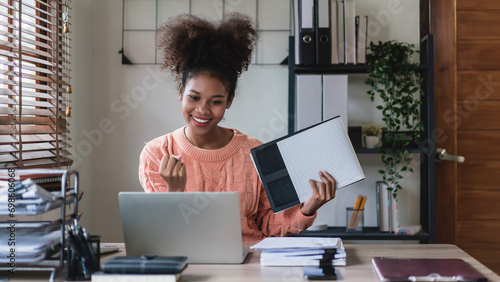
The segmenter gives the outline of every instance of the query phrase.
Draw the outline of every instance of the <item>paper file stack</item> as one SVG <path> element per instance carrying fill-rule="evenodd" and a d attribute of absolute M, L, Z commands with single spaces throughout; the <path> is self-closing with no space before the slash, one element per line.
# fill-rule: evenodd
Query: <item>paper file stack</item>
<path fill-rule="evenodd" d="M 305 237 L 274 237 L 267 238 L 250 248 L 261 251 L 261 266 L 323 266 L 326 264 L 334 266 L 346 266 L 346 253 L 340 238 L 325 238 L 319 237 L 315 238 Z"/>
<path fill-rule="evenodd" d="M 37 184 L 32 179 L 28 179 L 21 181 L 7 182 L 9 181 L 0 181 L 0 215 L 8 215 L 14 210 L 16 214 L 23 215 L 34 215 L 41 214 L 50 210 L 61 207 L 62 195 L 61 191 L 55 191 L 49 192 Z M 74 191 L 68 190 L 66 193 L 66 202 L 70 202 L 74 200 Z M 10 208 L 9 202 L 15 204 L 15 209 Z"/>

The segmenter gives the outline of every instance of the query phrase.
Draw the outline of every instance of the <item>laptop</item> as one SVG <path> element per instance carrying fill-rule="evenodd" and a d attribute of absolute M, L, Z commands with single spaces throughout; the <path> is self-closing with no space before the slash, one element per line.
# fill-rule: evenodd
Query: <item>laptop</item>
<path fill-rule="evenodd" d="M 235 192 L 158 192 L 154 193 L 136 192 L 119 192 L 119 203 L 127 256 L 157 255 L 162 256 L 188 256 L 187 263 L 214 264 L 234 264 L 243 263 L 249 250 L 243 247 L 242 241 L 239 194 Z"/>

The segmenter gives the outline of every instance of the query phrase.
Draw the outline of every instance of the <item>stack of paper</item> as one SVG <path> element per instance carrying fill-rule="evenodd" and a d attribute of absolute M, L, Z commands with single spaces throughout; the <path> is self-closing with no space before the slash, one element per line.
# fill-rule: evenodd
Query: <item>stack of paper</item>
<path fill-rule="evenodd" d="M 57 230 L 47 234 L 39 234 L 26 232 L 20 233 L 16 233 L 16 227 L 11 227 L 0 230 L 0 240 L 5 243 L 0 244 L 0 252 L 3 256 L 0 256 L 0 264 L 12 262 L 11 258 L 15 258 L 15 263 L 34 263 L 42 260 L 46 257 L 48 250 L 56 250 L 61 240 L 61 231 Z M 13 242 L 16 244 L 7 244 L 7 242 Z M 12 240 L 13 237 L 16 240 Z"/>
<path fill-rule="evenodd" d="M 53 194 L 47 191 L 38 185 L 30 179 L 25 179 L 27 180 L 13 182 L 15 185 L 11 188 L 17 200 L 17 203 L 23 203 L 27 202 L 32 203 L 39 203 L 56 200 L 56 198 L 60 196 L 60 192 L 56 192 Z M 2 183 L 0 191 L 0 199 L 2 202 L 6 202 L 11 192 L 9 192 L 8 185 L 4 185 Z"/>
<path fill-rule="evenodd" d="M 262 251 L 261 256 L 261 266 L 320 266 L 320 264 L 331 263 L 332 266 L 346 266 L 346 253 L 340 238 L 304 237 L 274 237 L 268 238 L 250 247 L 253 249 Z"/>
<path fill-rule="evenodd" d="M 61 206 L 61 192 L 59 191 L 50 192 L 41 187 L 30 179 L 25 179 L 27 180 L 13 182 L 13 186 L 11 188 L 9 182 L 5 181 L 0 181 L 0 215 L 6 215 L 11 213 L 24 214 L 34 215 L 42 213 Z M 75 193 L 69 190 L 66 195 L 66 202 L 72 201 Z M 16 205 L 14 210 L 11 205 Z"/>

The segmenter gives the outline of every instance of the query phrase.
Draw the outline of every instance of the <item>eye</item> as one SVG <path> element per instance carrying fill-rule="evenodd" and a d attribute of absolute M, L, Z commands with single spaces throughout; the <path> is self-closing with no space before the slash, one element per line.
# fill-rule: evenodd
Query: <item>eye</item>
<path fill-rule="evenodd" d="M 210 102 L 212 102 L 212 104 L 217 105 L 219 105 L 223 103 L 222 101 L 218 100 L 214 100 Z"/>
<path fill-rule="evenodd" d="M 192 100 L 194 101 L 198 101 L 199 99 L 199 97 L 191 95 L 187 96 Z"/>

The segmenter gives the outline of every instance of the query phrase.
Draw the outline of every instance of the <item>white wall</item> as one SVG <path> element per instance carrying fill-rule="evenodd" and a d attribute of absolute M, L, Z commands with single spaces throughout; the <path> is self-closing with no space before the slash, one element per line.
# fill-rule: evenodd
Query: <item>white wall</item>
<path fill-rule="evenodd" d="M 76 168 L 80 170 L 85 180 L 81 182 L 87 187 L 83 208 L 85 220 L 92 219 L 88 224 L 94 233 L 102 235 L 102 241 L 122 241 L 122 235 L 117 194 L 121 191 L 142 191 L 138 179 L 138 157 L 145 142 L 184 125 L 180 112 L 180 103 L 177 99 L 177 85 L 166 71 L 161 71 L 155 65 L 130 66 L 121 64 L 118 52 L 121 48 L 122 0 L 93 1 L 89 0 L 73 1 L 75 27 L 73 57 L 74 83 L 72 131 L 76 153 L 81 160 Z M 240 79 L 236 99 L 221 125 L 234 128 L 265 141 L 283 136 L 288 131 L 285 117 L 288 105 L 288 87 L 287 68 L 283 66 L 252 66 Z M 377 41 L 393 39 L 418 44 L 418 1 L 404 0 L 357 0 L 357 14 L 368 14 L 372 23 L 369 30 L 370 38 Z M 368 195 L 365 222 L 372 227 L 376 224 L 375 205 L 375 182 L 381 178 L 376 171 L 380 166 L 379 155 L 359 155 L 365 171 L 366 180 L 349 188 L 338 191 L 337 198 L 323 208 L 317 221 L 339 226 L 345 224 L 345 207 L 353 205 L 358 194 Z M 361 125 L 375 123 L 382 125 L 380 115 L 366 94 L 367 88 L 363 82 L 367 75 L 349 75 L 349 125 Z M 418 174 L 414 174 L 404 183 L 405 189 L 401 194 L 400 211 L 401 223 L 419 223 Z"/>
<path fill-rule="evenodd" d="M 71 98 L 72 116 L 69 120 L 70 125 L 72 152 L 74 156 L 80 141 L 86 139 L 81 131 L 87 128 L 91 128 L 93 123 L 93 101 L 94 97 L 93 92 L 93 58 L 94 54 L 93 49 L 94 29 L 93 31 L 94 19 L 94 0 L 80 0 L 72 2 L 72 10 L 70 11 L 71 21 L 71 37 L 72 41 L 71 60 L 72 78 L 71 82 L 73 91 Z M 84 212 L 81 219 L 82 226 L 88 227 L 90 232 L 93 232 L 93 184 L 92 157 L 80 159 L 74 158 L 74 165 L 72 168 L 79 171 L 81 189 L 84 193 L 79 209 Z"/>

